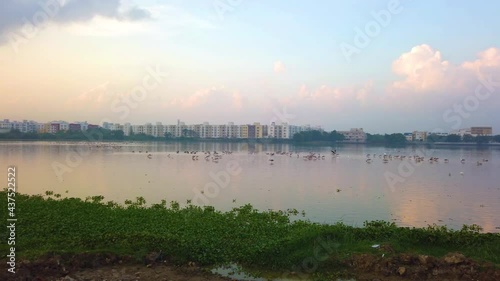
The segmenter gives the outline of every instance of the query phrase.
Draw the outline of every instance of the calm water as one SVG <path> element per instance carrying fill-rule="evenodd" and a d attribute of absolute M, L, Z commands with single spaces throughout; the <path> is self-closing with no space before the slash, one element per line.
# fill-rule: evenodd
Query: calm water
<path fill-rule="evenodd" d="M 306 212 L 305 218 L 318 222 L 332 223 L 342 221 L 347 224 L 361 226 L 364 220 L 389 220 L 403 226 L 424 226 L 435 223 L 459 229 L 463 224 L 477 224 L 489 232 L 500 232 L 500 148 L 452 147 L 429 149 L 422 147 L 392 148 L 346 145 L 335 147 L 339 155 L 335 158 L 330 151 L 331 147 L 296 146 L 288 144 L 198 143 L 127 143 L 92 145 L 80 143 L 28 142 L 0 142 L 0 162 L 6 178 L 8 165 L 16 165 L 18 169 L 18 192 L 32 194 L 43 194 L 47 189 L 66 196 L 84 198 L 88 196 L 103 195 L 105 199 L 122 203 L 127 199 L 143 196 L 148 204 L 174 200 L 184 204 L 189 200 L 196 204 L 207 204 L 223 210 L 249 203 L 261 210 L 294 208 Z M 426 160 L 418 164 L 413 160 L 395 158 L 402 155 L 407 156 L 420 155 Z M 308 160 L 303 157 L 313 152 L 320 155 L 318 160 Z M 212 151 L 207 160 L 204 153 L 188 154 L 183 151 Z M 290 155 L 267 155 L 276 151 L 294 152 Z M 385 164 L 381 157 L 384 153 L 393 157 Z M 222 156 L 217 161 L 213 156 L 213 150 Z M 430 163 L 430 156 L 439 158 L 438 162 Z M 367 154 L 371 154 L 372 162 L 366 163 Z M 231 155 L 222 153 L 231 150 Z M 464 157 L 465 163 L 459 162 Z"/>

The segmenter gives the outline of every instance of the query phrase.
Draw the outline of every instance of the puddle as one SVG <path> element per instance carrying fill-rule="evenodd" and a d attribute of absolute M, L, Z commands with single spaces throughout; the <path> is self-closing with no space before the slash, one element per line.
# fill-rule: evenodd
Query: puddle
<path fill-rule="evenodd" d="M 295 278 L 287 275 L 291 275 L 284 273 L 280 274 L 267 272 L 259 274 L 249 273 L 251 272 L 246 271 L 240 266 L 236 264 L 231 264 L 222 266 L 215 268 L 211 270 L 212 273 L 217 274 L 224 277 L 228 277 L 236 280 L 253 281 L 296 281 L 301 280 L 305 281 L 310 280 L 314 280 L 311 278 L 307 278 L 305 274 L 303 275 L 297 275 Z M 338 279 L 335 281 L 357 281 L 354 279 Z"/>

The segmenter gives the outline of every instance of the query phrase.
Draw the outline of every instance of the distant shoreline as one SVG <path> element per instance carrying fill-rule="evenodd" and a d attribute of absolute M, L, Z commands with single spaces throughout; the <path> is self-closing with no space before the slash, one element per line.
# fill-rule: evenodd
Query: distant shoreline
<path fill-rule="evenodd" d="M 330 146 L 332 147 L 346 145 L 380 146 L 391 147 L 420 146 L 443 146 L 466 147 L 476 146 L 481 147 L 500 147 L 500 143 L 481 143 L 459 142 L 411 142 L 400 144 L 374 143 L 341 141 L 342 142 L 320 141 L 297 142 L 290 139 L 166 139 L 162 140 L 104 140 L 98 141 L 109 143 L 114 142 L 121 143 L 125 143 L 129 142 L 134 143 L 190 143 L 202 142 L 223 143 L 250 143 L 273 144 L 291 144 L 299 146 Z M 72 142 L 76 143 L 81 142 L 91 142 L 87 140 L 76 140 L 54 139 L 43 139 L 45 140 L 35 139 L 31 140 L 27 139 L 0 139 L 0 143 L 9 142 Z"/>

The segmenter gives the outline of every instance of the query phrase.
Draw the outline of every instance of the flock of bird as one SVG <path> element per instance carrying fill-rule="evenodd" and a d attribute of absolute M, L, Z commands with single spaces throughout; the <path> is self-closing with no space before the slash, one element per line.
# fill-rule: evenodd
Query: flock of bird
<path fill-rule="evenodd" d="M 446 158 L 432 157 L 427 157 L 416 155 L 394 155 L 385 153 L 383 154 L 367 154 L 365 162 L 369 164 L 378 159 L 382 161 L 382 163 L 386 164 L 394 160 L 402 160 L 415 161 L 415 163 L 429 162 L 431 164 L 440 162 L 441 160 L 445 163 L 449 163 L 450 159 Z M 316 152 L 297 152 L 275 151 L 273 152 L 265 152 L 271 165 L 273 166 L 276 156 L 285 156 L 299 158 L 303 159 L 305 161 L 310 161 L 323 160 L 327 159 L 327 155 Z M 184 151 L 176 151 L 175 154 L 186 154 L 190 155 L 192 160 L 196 161 L 200 160 L 200 154 L 202 154 L 205 161 L 210 161 L 216 163 L 225 155 L 230 155 L 234 152 L 226 150 L 220 152 L 214 151 L 207 151 L 188 150 Z M 333 158 L 338 157 L 340 154 L 335 150 L 331 150 L 331 154 L 328 154 Z M 483 163 L 488 162 L 488 159 L 482 159 L 476 162 L 477 167 L 483 165 Z M 147 158 L 152 159 L 153 155 L 147 151 L 143 151 L 139 150 L 138 153 L 147 153 Z M 459 163 L 466 164 L 466 159 L 461 157 Z M 248 154 L 253 155 L 259 154 L 256 152 L 248 152 Z M 173 158 L 172 154 L 167 154 L 167 158 Z M 135 151 L 131 152 L 135 154 Z"/>
<path fill-rule="evenodd" d="M 393 155 L 389 154 L 383 153 L 385 154 L 373 154 L 373 157 L 371 154 L 367 154 L 366 157 L 366 163 L 371 163 L 373 159 L 377 158 L 377 157 L 381 159 L 383 163 L 387 163 L 392 160 L 398 160 L 396 159 L 403 160 L 408 159 L 409 161 L 413 160 L 417 163 L 420 163 L 426 161 L 426 158 L 422 156 L 416 155 L 408 155 L 410 156 L 402 155 L 397 155 L 391 156 Z M 430 164 L 437 163 L 441 160 L 437 157 L 430 157 L 429 156 L 428 161 Z M 488 159 L 483 159 L 481 160 L 476 162 L 477 167 L 478 166 L 482 166 L 483 162 L 488 162 Z M 445 163 L 449 163 L 449 159 L 444 157 L 443 162 Z M 460 161 L 463 164 L 467 163 L 466 162 L 465 158 L 461 158 Z"/>
<path fill-rule="evenodd" d="M 402 160 L 415 161 L 415 163 L 421 163 L 425 161 L 429 162 L 431 164 L 440 162 L 441 160 L 445 163 L 449 163 L 451 159 L 445 158 L 431 157 L 427 157 L 416 155 L 394 155 L 385 153 L 379 154 L 373 153 L 375 154 L 367 154 L 365 162 L 369 164 L 377 159 L 381 160 L 384 164 L 388 163 L 393 160 Z M 327 155 L 316 152 L 307 152 L 307 153 L 280 151 L 276 151 L 272 152 L 264 152 L 269 158 L 268 160 L 272 166 L 275 156 L 284 156 L 300 158 L 306 161 L 326 160 Z M 174 154 L 186 154 L 190 155 L 192 160 L 195 161 L 200 160 L 199 154 L 203 154 L 203 159 L 206 161 L 211 161 L 217 164 L 223 155 L 229 155 L 233 153 L 232 151 L 224 150 L 220 152 L 214 151 L 208 151 L 189 150 L 181 151 L 177 150 Z M 104 149 L 121 150 L 128 143 L 98 142 L 92 143 L 85 143 L 90 150 L 97 149 Z M 132 150 L 131 153 L 145 153 L 148 159 L 152 159 L 154 155 L 147 150 Z M 489 159 L 482 159 L 476 162 L 476 166 L 481 166 Z M 331 150 L 331 157 L 337 157 L 340 155 L 336 150 Z M 464 158 L 460 158 L 460 163 L 465 164 L 467 160 Z M 259 154 L 256 152 L 249 152 L 249 154 L 254 155 Z M 172 154 L 167 154 L 168 158 L 173 159 Z"/>

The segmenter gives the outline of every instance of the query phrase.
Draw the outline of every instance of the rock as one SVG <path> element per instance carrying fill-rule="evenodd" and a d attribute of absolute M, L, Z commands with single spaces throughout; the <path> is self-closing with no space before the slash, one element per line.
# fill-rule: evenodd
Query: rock
<path fill-rule="evenodd" d="M 163 255 L 161 250 L 160 252 L 152 252 L 145 256 L 144 259 L 144 263 L 147 264 L 149 263 L 150 264 L 161 261 L 163 259 Z"/>
<path fill-rule="evenodd" d="M 465 261 L 465 257 L 463 254 L 457 253 L 450 253 L 444 257 L 444 261 L 449 264 L 459 264 L 464 262 Z"/>
<path fill-rule="evenodd" d="M 412 259 L 411 255 L 405 254 L 401 254 L 400 257 L 401 261 L 405 264 L 411 264 L 412 260 Z"/>
<path fill-rule="evenodd" d="M 399 267 L 397 271 L 401 277 L 402 276 L 406 273 L 406 268 L 404 267 Z"/>
<path fill-rule="evenodd" d="M 420 263 L 420 264 L 425 265 L 427 264 L 429 260 L 427 255 L 418 255 L 418 259 Z"/>

